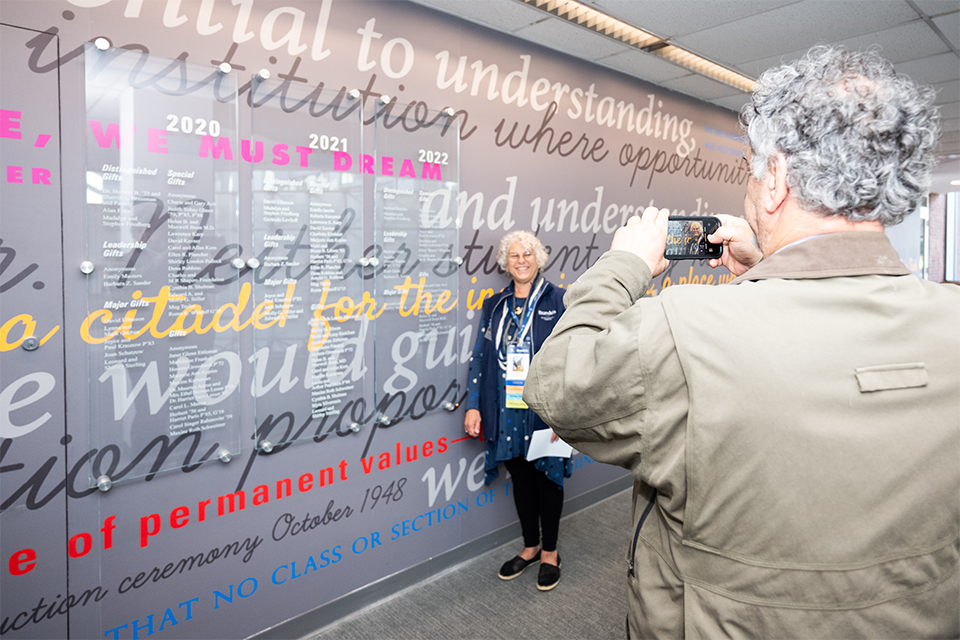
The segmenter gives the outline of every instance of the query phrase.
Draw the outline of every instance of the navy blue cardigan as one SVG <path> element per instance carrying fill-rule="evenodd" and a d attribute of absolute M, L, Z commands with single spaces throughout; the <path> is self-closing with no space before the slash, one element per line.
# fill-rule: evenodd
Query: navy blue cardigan
<path fill-rule="evenodd" d="M 499 386 L 503 381 L 497 358 L 496 332 L 505 309 L 506 302 L 514 293 L 514 285 L 512 281 L 504 290 L 488 299 L 483 304 L 477 339 L 471 359 L 468 379 L 467 408 L 480 410 L 483 436 L 486 441 L 495 442 L 498 434 L 499 404 Z M 535 306 L 531 330 L 533 352 L 536 353 L 553 330 L 564 310 L 562 291 L 546 280 L 543 292 Z M 526 436 L 531 435 L 533 431 L 549 428 L 531 409 L 526 412 Z"/>

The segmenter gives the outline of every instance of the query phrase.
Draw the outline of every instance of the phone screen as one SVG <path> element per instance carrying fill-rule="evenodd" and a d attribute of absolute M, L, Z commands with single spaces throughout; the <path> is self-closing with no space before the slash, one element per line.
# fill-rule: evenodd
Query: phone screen
<path fill-rule="evenodd" d="M 707 241 L 707 236 L 715 231 L 720 225 L 720 221 L 715 217 L 676 216 L 669 218 L 667 243 L 664 255 L 667 259 L 706 259 L 720 257 L 722 253 L 722 244 L 712 244 Z"/>

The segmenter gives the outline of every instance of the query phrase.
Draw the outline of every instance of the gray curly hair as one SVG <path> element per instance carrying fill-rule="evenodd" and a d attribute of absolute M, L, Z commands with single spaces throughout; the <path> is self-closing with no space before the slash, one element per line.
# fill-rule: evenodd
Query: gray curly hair
<path fill-rule="evenodd" d="M 506 271 L 507 267 L 509 248 L 513 243 L 518 242 L 526 249 L 532 252 L 535 258 L 539 271 L 542 271 L 546 264 L 548 255 L 541 241 L 535 235 L 528 231 L 518 230 L 505 235 L 500 242 L 497 257 L 497 262 L 501 269 Z"/>
<path fill-rule="evenodd" d="M 774 156 L 783 154 L 787 165 L 787 183 L 805 208 L 829 216 L 839 215 L 851 221 L 878 220 L 885 226 L 896 225 L 915 209 L 929 188 L 931 170 L 935 163 L 933 151 L 939 139 L 939 111 L 933 106 L 935 90 L 917 85 L 907 76 L 896 74 L 891 64 L 875 50 L 852 52 L 823 46 L 811 49 L 801 60 L 763 72 L 751 101 L 741 110 L 741 123 L 745 126 L 752 153 L 751 170 L 756 179 L 764 178 Z"/>

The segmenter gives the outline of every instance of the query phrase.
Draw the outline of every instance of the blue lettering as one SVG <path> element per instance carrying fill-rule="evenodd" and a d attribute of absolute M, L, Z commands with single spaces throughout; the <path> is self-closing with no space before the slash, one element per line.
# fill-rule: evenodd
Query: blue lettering
<path fill-rule="evenodd" d="M 229 597 L 218 590 L 214 590 L 215 601 L 215 605 L 214 609 L 219 609 L 219 599 L 221 597 L 229 603 L 232 603 L 233 597 L 233 586 L 232 583 L 229 587 Z"/>
<path fill-rule="evenodd" d="M 241 582 L 238 588 L 238 595 L 243 598 L 249 597 L 251 595 L 256 591 L 258 584 L 257 579 L 250 577 Z M 253 587 L 249 594 L 244 595 L 243 591 L 243 585 L 251 581 L 253 582 Z"/>
<path fill-rule="evenodd" d="M 182 606 L 187 605 L 187 616 L 184 620 L 190 620 L 192 617 L 192 610 L 191 612 L 192 603 L 199 601 L 199 598 L 194 598 L 178 605 L 178 609 L 184 607 Z"/>
<path fill-rule="evenodd" d="M 133 639 L 137 640 L 139 636 L 138 631 L 144 629 L 148 630 L 147 636 L 154 634 L 153 627 L 153 614 L 147 615 L 147 624 L 142 626 L 139 625 L 139 619 L 132 622 Z"/>
<path fill-rule="evenodd" d="M 171 608 L 167 608 L 163 619 L 160 626 L 159 625 L 158 631 L 163 631 L 165 623 L 169 620 L 173 623 L 171 626 L 175 626 L 178 623 L 172 612 Z"/>

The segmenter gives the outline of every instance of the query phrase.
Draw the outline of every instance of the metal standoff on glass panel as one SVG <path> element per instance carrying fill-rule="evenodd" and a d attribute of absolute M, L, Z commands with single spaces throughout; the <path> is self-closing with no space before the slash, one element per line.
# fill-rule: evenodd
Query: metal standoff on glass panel
<path fill-rule="evenodd" d="M 378 100 L 381 104 L 386 105 L 390 103 L 392 99 L 389 95 L 384 95 L 380 96 Z"/>
<path fill-rule="evenodd" d="M 221 462 L 225 463 L 229 463 L 233 457 L 231 452 L 225 448 L 221 448 L 218 452 L 218 457 Z"/>
<path fill-rule="evenodd" d="M 257 258 L 253 257 L 246 261 L 246 266 L 247 266 L 252 269 L 256 269 L 260 266 L 260 262 Z"/>
<path fill-rule="evenodd" d="M 105 475 L 100 475 L 97 480 L 97 488 L 102 492 L 106 492 L 110 490 L 112 486 L 112 481 L 109 476 Z"/>
<path fill-rule="evenodd" d="M 456 114 L 455 110 L 451 107 L 446 107 L 448 108 L 443 109 L 442 114 L 448 117 L 452 117 Z"/>
<path fill-rule="evenodd" d="M 262 441 L 260 447 L 261 450 L 266 453 L 270 453 L 273 449 L 273 445 L 274 446 L 271 442 L 267 441 Z"/>
<path fill-rule="evenodd" d="M 99 37 L 94 40 L 94 45 L 97 49 L 101 51 L 105 51 L 111 48 L 111 43 L 107 38 Z"/>
<path fill-rule="evenodd" d="M 457 405 L 454 403 L 449 401 L 443 404 L 443 408 L 448 411 L 451 412 L 455 411 L 457 409 Z"/>
<path fill-rule="evenodd" d="M 238 257 L 231 260 L 230 265 L 239 270 L 246 266 L 248 264 L 243 259 Z"/>
<path fill-rule="evenodd" d="M 89 261 L 82 261 L 79 266 L 81 272 L 87 275 L 91 273 L 95 270 L 95 266 L 93 262 Z"/>
<path fill-rule="evenodd" d="M 222 62 L 218 67 L 219 72 L 225 75 L 232 71 L 232 66 L 226 62 Z"/>
<path fill-rule="evenodd" d="M 377 418 L 377 422 L 385 426 L 389 426 L 390 425 L 392 421 L 390 417 L 384 414 L 382 414 Z"/>
<path fill-rule="evenodd" d="M 348 426 L 348 429 L 352 432 L 357 434 L 360 430 L 360 424 L 356 422 L 351 422 Z"/>
<path fill-rule="evenodd" d="M 34 351 L 40 346 L 39 339 L 34 336 L 27 336 L 22 340 L 21 346 L 24 350 L 29 351 Z"/>
<path fill-rule="evenodd" d="M 350 99 L 355 100 L 359 98 L 361 94 L 359 90 L 357 89 L 351 89 L 347 94 L 347 95 Z"/>
<path fill-rule="evenodd" d="M 261 69 L 254 77 L 262 81 L 269 79 L 271 74 L 269 70 L 265 69 Z"/>

